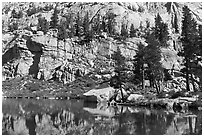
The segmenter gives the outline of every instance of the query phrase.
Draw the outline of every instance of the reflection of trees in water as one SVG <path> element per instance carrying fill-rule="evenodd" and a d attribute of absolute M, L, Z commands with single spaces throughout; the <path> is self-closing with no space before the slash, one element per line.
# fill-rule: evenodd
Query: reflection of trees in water
<path fill-rule="evenodd" d="M 120 113 L 118 117 L 119 127 L 115 134 L 152 134 L 165 134 L 166 128 L 166 127 L 170 126 L 171 123 L 174 117 L 173 115 L 158 114 L 152 113 L 148 114 L 142 113 L 131 113 L 128 112 L 124 113 Z M 123 112 L 123 106 L 121 109 L 121 112 Z"/>
<path fill-rule="evenodd" d="M 202 120 L 201 119 L 203 119 L 199 116 L 197 117 L 193 116 L 192 117 L 188 117 L 187 119 L 189 128 L 189 134 L 192 135 L 202 134 Z M 197 118 L 200 117 L 200 119 L 200 120 Z"/>
<path fill-rule="evenodd" d="M 10 134 L 7 132 L 11 131 L 14 131 L 14 124 L 13 126 L 14 122 L 13 124 L 14 121 L 12 116 L 10 115 L 4 115 L 3 117 L 2 124 L 3 122 L 2 127 L 2 134 Z"/>
<path fill-rule="evenodd" d="M 34 115 L 32 115 L 26 118 L 26 123 L 25 121 L 26 127 L 27 127 L 29 131 L 29 135 L 36 135 L 35 127 L 36 129 L 36 123 Z"/>
<path fill-rule="evenodd" d="M 202 134 L 202 115 L 184 116 L 166 112 L 162 111 L 157 111 L 144 109 L 116 106 L 118 107 L 111 107 L 104 108 L 99 107 L 101 111 L 98 112 L 107 112 L 115 114 L 113 115 L 108 115 L 92 114 L 82 109 L 66 108 L 68 109 L 55 109 L 55 111 L 50 111 L 46 113 L 37 111 L 35 112 L 26 112 L 23 114 L 14 114 L 16 115 L 3 114 L 2 126 L 2 130 L 3 134 L 66 134 L 84 134 L 82 135 L 91 134 L 99 135 L 124 134 L 152 134 L 150 135 L 157 134 Z M 26 110 L 24 106 L 25 111 Z M 15 128 L 18 127 L 18 129 Z"/>
<path fill-rule="evenodd" d="M 87 131 L 84 131 L 84 135 L 89 130 L 90 122 L 89 122 L 81 117 L 69 111 L 63 110 L 62 111 L 53 113 L 49 115 L 50 114 L 35 114 L 24 116 L 19 116 L 15 118 L 12 117 L 14 116 L 8 115 L 4 115 L 2 120 L 3 124 L 2 126 L 3 134 L 18 134 L 13 127 L 13 124 L 14 122 L 19 120 L 20 119 L 24 119 L 24 125 L 19 125 L 21 129 L 28 129 L 28 132 L 30 135 L 47 133 L 52 130 L 52 132 L 55 131 L 59 131 L 56 133 L 65 134 L 80 134 L 82 130 L 87 128 Z M 45 132 L 42 130 L 46 130 Z M 55 130 L 52 129 L 55 128 Z"/>
<path fill-rule="evenodd" d="M 196 117 L 188 116 L 188 115 L 185 117 L 181 116 L 175 117 L 175 114 L 169 113 L 170 114 L 162 113 L 152 113 L 148 114 L 144 113 L 132 113 L 127 112 L 123 113 L 120 113 L 117 119 L 119 123 L 119 127 L 118 128 L 114 134 L 122 134 L 126 135 L 130 134 L 153 135 L 167 134 L 169 131 L 167 130 L 172 130 L 172 128 L 174 128 L 174 132 L 169 132 L 172 134 L 200 134 L 202 133 L 202 129 L 201 116 Z M 121 112 L 123 112 L 123 108 L 121 108 Z M 200 118 L 200 122 L 198 124 L 198 122 Z"/>
<path fill-rule="evenodd" d="M 150 132 L 148 133 L 154 135 L 157 134 L 165 134 L 166 130 L 171 124 L 173 120 L 174 116 L 174 115 L 156 114 L 151 113 L 151 115 L 149 116 L 147 116 L 147 129 L 148 127 Z"/>

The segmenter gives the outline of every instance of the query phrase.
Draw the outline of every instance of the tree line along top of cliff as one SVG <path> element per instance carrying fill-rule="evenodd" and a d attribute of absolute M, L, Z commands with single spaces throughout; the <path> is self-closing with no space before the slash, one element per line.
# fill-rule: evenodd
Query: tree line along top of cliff
<path fill-rule="evenodd" d="M 192 14 L 199 24 L 202 22 L 202 3 L 195 2 L 193 3 L 160 2 L 100 2 L 4 2 L 2 5 L 2 17 L 4 29 L 11 22 L 16 21 L 21 28 L 25 28 L 29 26 L 33 26 L 37 25 L 39 16 L 45 17 L 46 21 L 51 21 L 51 17 L 54 11 L 57 4 L 57 7 L 59 19 L 67 15 L 68 14 L 72 14 L 73 17 L 76 18 L 79 12 L 79 16 L 82 20 L 84 18 L 86 13 L 89 12 L 89 20 L 90 22 L 99 15 L 102 17 L 112 14 L 114 19 L 114 28 L 118 33 L 122 28 L 122 24 L 126 24 L 128 29 L 130 29 L 132 23 L 136 29 L 141 25 L 146 26 L 147 21 L 150 22 L 150 26 L 154 26 L 154 17 L 158 12 L 160 14 L 163 21 L 168 24 L 169 28 L 173 28 L 173 20 L 177 15 L 179 27 L 181 25 L 182 15 L 182 6 L 187 5 L 192 12 Z"/>

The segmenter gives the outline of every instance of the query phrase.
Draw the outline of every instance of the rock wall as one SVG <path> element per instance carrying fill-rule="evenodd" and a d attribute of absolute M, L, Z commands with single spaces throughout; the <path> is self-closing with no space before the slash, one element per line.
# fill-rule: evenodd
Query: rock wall
<path fill-rule="evenodd" d="M 59 77 L 66 77 L 64 81 L 73 81 L 77 75 L 83 75 L 95 69 L 102 69 L 110 67 L 111 61 L 109 60 L 110 56 L 117 48 L 119 46 L 124 56 L 129 60 L 131 60 L 135 54 L 139 42 L 144 42 L 144 40 L 140 38 L 129 38 L 122 42 L 109 37 L 104 34 L 104 37 L 94 39 L 89 43 L 84 42 L 81 38 L 75 37 L 68 39 L 64 42 L 64 41 L 57 40 L 55 30 L 51 29 L 45 36 L 41 31 L 36 31 L 38 20 L 38 16 L 40 15 L 50 21 L 50 17 L 52 16 L 56 3 L 19 3 L 3 3 L 2 16 L 3 23 L 2 46 L 3 53 L 2 57 L 3 73 L 3 80 L 19 76 L 32 75 L 37 78 L 42 78 L 48 80 L 53 78 L 58 79 L 64 79 Z M 83 19 L 86 12 L 88 11 L 90 16 L 90 23 L 98 14 L 103 17 L 111 14 L 115 15 L 114 19 L 116 32 L 120 34 L 121 26 L 122 24 L 126 24 L 129 30 L 131 24 L 134 24 L 135 29 L 141 25 L 145 27 L 148 20 L 150 22 L 150 26 L 154 26 L 154 17 L 159 12 L 164 22 L 168 23 L 171 39 L 169 42 L 169 48 L 165 49 L 162 49 L 162 63 L 165 68 L 170 69 L 174 66 L 178 71 L 180 68 L 180 60 L 177 55 L 177 53 L 180 49 L 179 36 L 173 33 L 172 23 L 175 16 L 178 16 L 178 23 L 181 23 L 182 13 L 182 8 L 184 5 L 188 5 L 198 23 L 202 21 L 201 17 L 202 9 L 202 3 L 178 3 L 174 2 L 160 3 L 155 2 L 137 3 L 120 2 L 86 3 L 81 2 L 73 3 L 58 3 L 58 9 L 60 12 L 58 16 L 60 20 L 63 16 L 71 13 L 75 19 L 79 11 L 80 18 Z M 19 29 L 10 33 L 7 28 L 11 19 L 11 10 L 22 11 L 23 16 L 24 17 L 18 20 L 19 25 Z M 35 7 L 37 10 L 30 16 L 28 11 Z M 27 26 L 32 26 L 29 30 Z"/>
<path fill-rule="evenodd" d="M 81 40 L 77 38 L 66 39 L 66 41 L 61 41 L 56 38 L 52 36 L 46 35 L 41 35 L 35 34 L 27 35 L 27 30 L 26 32 L 22 31 L 18 38 L 13 42 L 13 46 L 6 49 L 5 47 L 6 52 L 3 55 L 3 68 L 8 67 L 8 63 L 13 64 L 7 69 L 15 69 L 11 72 L 13 77 L 18 76 L 32 75 L 36 78 L 44 77 L 42 79 L 48 80 L 53 78 L 57 79 L 55 75 L 60 75 L 59 78 L 63 74 L 65 74 L 66 80 L 68 82 L 75 80 L 75 75 L 79 75 L 76 73 L 80 73 L 80 75 L 84 75 L 91 71 L 95 69 L 103 69 L 109 67 L 111 60 L 109 59 L 111 55 L 117 48 L 119 46 L 123 55 L 127 58 L 127 60 L 132 60 L 135 53 L 137 49 L 137 44 L 141 42 L 145 43 L 143 39 L 137 38 L 129 38 L 124 42 L 119 41 L 111 38 L 110 37 L 97 39 L 93 39 L 90 43 L 80 44 Z M 171 69 L 173 65 L 177 64 L 179 66 L 177 54 L 176 50 L 168 49 L 162 49 L 163 58 L 162 61 L 164 68 Z M 132 64 L 132 61 L 127 61 L 127 63 Z M 60 72 L 62 74 L 56 74 Z"/>

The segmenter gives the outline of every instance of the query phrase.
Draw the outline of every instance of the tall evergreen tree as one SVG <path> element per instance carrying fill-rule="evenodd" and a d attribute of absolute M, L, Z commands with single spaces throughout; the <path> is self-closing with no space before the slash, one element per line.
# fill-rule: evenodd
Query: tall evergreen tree
<path fill-rule="evenodd" d="M 136 83 L 137 84 L 141 83 L 142 81 L 142 89 L 146 88 L 145 87 L 144 81 L 145 79 L 145 67 L 146 59 L 145 61 L 146 56 L 146 52 L 145 52 L 146 50 L 144 44 L 143 44 L 140 42 L 138 46 L 138 50 L 136 51 L 136 55 L 134 57 L 134 72 Z"/>
<path fill-rule="evenodd" d="M 135 29 L 133 24 L 131 24 L 130 29 L 130 33 L 129 33 L 131 38 L 136 36 L 136 29 Z"/>
<path fill-rule="evenodd" d="M 200 58 L 200 62 L 202 59 L 202 25 L 199 25 L 198 28 L 198 38 L 197 42 L 198 46 L 197 44 L 198 48 L 198 51 L 196 52 L 197 56 L 201 57 Z"/>
<path fill-rule="evenodd" d="M 67 26 L 68 28 L 66 20 L 61 19 L 60 22 L 60 24 L 58 26 L 58 39 L 61 40 L 66 40 L 64 39 L 68 38 L 67 28 Z"/>
<path fill-rule="evenodd" d="M 85 36 L 88 36 L 89 34 L 89 15 L 88 11 L 85 15 L 83 22 L 83 31 Z"/>
<path fill-rule="evenodd" d="M 126 24 L 122 24 L 121 29 L 121 36 L 124 41 L 128 36 L 128 32 L 127 25 Z"/>
<path fill-rule="evenodd" d="M 155 18 L 155 29 L 154 27 L 155 38 L 157 38 L 161 44 L 161 46 L 167 47 L 165 46 L 167 46 L 167 42 L 169 39 L 168 25 L 162 21 L 162 19 L 160 15 L 159 16 L 159 12 Z"/>
<path fill-rule="evenodd" d="M 162 23 L 162 19 L 159 13 L 158 13 L 156 17 L 155 18 L 155 28 L 154 26 L 155 32 L 155 37 L 159 39 L 160 38 L 160 34 Z"/>
<path fill-rule="evenodd" d="M 82 36 L 83 34 L 82 22 L 79 12 L 77 14 L 75 26 L 75 36 Z"/>
<path fill-rule="evenodd" d="M 99 13 L 95 19 L 94 19 L 93 23 L 93 27 L 92 27 L 94 34 L 100 34 L 101 30 L 101 17 Z"/>
<path fill-rule="evenodd" d="M 104 31 L 102 32 L 107 32 L 106 25 L 106 21 L 105 17 L 102 17 L 102 22 L 100 26 L 100 30 Z"/>
<path fill-rule="evenodd" d="M 199 25 L 198 28 L 198 39 L 197 43 L 198 43 L 197 49 L 198 49 L 196 53 L 197 57 L 197 67 L 198 65 L 197 70 L 194 75 L 198 77 L 200 82 L 198 83 L 201 90 L 202 90 L 202 64 L 201 66 L 202 58 L 202 25 Z"/>
<path fill-rule="evenodd" d="M 70 14 L 66 16 L 66 19 L 68 32 L 67 32 L 69 37 L 72 38 L 74 36 L 75 32 L 74 23 L 74 19 L 71 13 Z"/>
<path fill-rule="evenodd" d="M 153 32 L 151 33 L 149 32 L 145 38 L 146 38 L 146 43 L 149 45 L 145 46 L 141 43 L 138 46 L 138 51 L 137 51 L 135 56 L 134 57 L 134 69 L 135 79 L 136 79 L 138 83 L 142 83 L 142 87 L 143 89 L 145 88 L 145 84 L 144 83 L 145 78 L 148 78 L 150 82 L 150 87 L 155 86 L 158 94 L 161 90 L 161 84 L 163 77 L 163 70 L 160 62 L 161 58 L 160 42 L 156 39 Z"/>
<path fill-rule="evenodd" d="M 45 18 L 44 16 L 43 18 L 41 17 L 39 18 L 38 19 L 38 25 L 37 29 L 44 32 L 45 35 L 49 29 L 49 23 Z"/>
<path fill-rule="evenodd" d="M 57 10 L 57 6 L 56 4 L 54 11 L 53 15 L 52 15 L 50 24 L 50 28 L 57 28 L 58 22 L 59 21 L 58 14 L 59 11 Z"/>
<path fill-rule="evenodd" d="M 167 23 L 162 23 L 161 26 L 160 36 L 159 40 L 161 44 L 163 47 L 167 47 L 168 46 L 167 43 L 168 39 L 169 41 L 169 36 L 168 27 Z"/>
<path fill-rule="evenodd" d="M 108 35 L 115 35 L 115 27 L 114 29 L 115 23 L 115 17 L 116 15 L 112 13 L 109 13 L 107 16 L 107 25 L 106 23 L 108 33 L 110 34 Z"/>
<path fill-rule="evenodd" d="M 202 64 L 201 66 L 202 58 L 202 27 L 201 25 L 197 25 L 196 21 L 193 19 L 191 20 L 193 21 L 192 25 L 194 29 L 193 33 L 191 35 L 191 41 L 193 45 L 192 46 L 192 57 L 190 57 L 189 70 L 189 75 L 190 79 L 189 82 L 191 82 L 193 86 L 193 90 L 195 91 L 199 89 L 197 88 L 196 88 L 195 84 L 196 82 L 199 86 L 200 90 L 202 89 Z"/>
<path fill-rule="evenodd" d="M 124 71 L 125 67 L 125 57 L 123 56 L 119 47 L 117 47 L 117 51 L 116 51 L 111 55 L 113 56 L 111 56 L 115 63 L 115 71 L 117 75 L 116 77 L 117 79 L 117 83 L 116 88 L 119 88 L 121 92 L 122 97 L 122 101 L 124 101 L 124 98 L 122 90 L 122 83 L 124 79 L 123 76 Z"/>
<path fill-rule="evenodd" d="M 160 90 L 161 83 L 163 79 L 163 71 L 161 63 L 160 64 L 161 57 L 160 42 L 155 38 L 154 33 L 152 33 L 148 35 L 146 41 L 148 45 L 146 48 L 145 60 L 148 67 L 147 76 L 148 76 L 151 83 L 152 84 L 156 87 L 157 93 L 159 93 L 161 89 Z"/>
<path fill-rule="evenodd" d="M 142 24 L 142 22 L 140 22 L 140 26 L 139 27 L 136 31 L 139 37 L 147 39 L 146 38 L 146 36 L 149 32 L 150 28 L 145 27 L 147 28 L 145 28 Z"/>
<path fill-rule="evenodd" d="M 190 81 L 189 77 L 191 73 L 191 65 L 193 61 L 194 63 L 195 58 L 196 48 L 197 50 L 196 45 L 198 45 L 197 38 L 198 34 L 196 21 L 193 19 L 189 8 L 186 6 L 184 6 L 183 9 L 183 14 L 182 27 L 182 31 L 181 36 L 182 36 L 181 40 L 183 48 L 179 55 L 184 57 L 184 64 L 185 68 L 182 70 L 185 74 L 186 82 L 186 90 L 188 91 L 190 90 L 189 83 L 190 85 Z"/>
<path fill-rule="evenodd" d="M 66 44 L 66 40 L 68 37 L 67 28 L 68 26 L 65 18 L 63 18 L 60 20 L 60 24 L 58 26 L 58 30 L 57 39 L 59 40 L 63 40 L 64 44 L 64 56 L 66 59 L 66 49 L 65 48 Z"/>

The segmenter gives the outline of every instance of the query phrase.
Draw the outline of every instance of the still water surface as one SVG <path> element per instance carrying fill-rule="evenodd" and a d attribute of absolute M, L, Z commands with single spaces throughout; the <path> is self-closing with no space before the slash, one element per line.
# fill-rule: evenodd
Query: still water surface
<path fill-rule="evenodd" d="M 118 134 L 127 135 L 161 135 L 168 134 L 172 135 L 187 134 L 202 134 L 202 115 L 201 111 L 197 112 L 186 112 L 184 113 L 180 112 L 157 110 L 152 110 L 144 108 L 121 106 L 117 106 L 111 107 L 104 104 L 95 104 L 85 103 L 79 100 L 45 100 L 23 99 L 3 99 L 2 104 L 2 111 L 3 115 L 2 124 L 2 134 L 11 134 L 15 135 L 26 134 L 36 135 L 45 134 L 49 135 L 54 134 L 59 134 L 63 135 L 67 134 L 84 135 L 120 135 Z"/>

